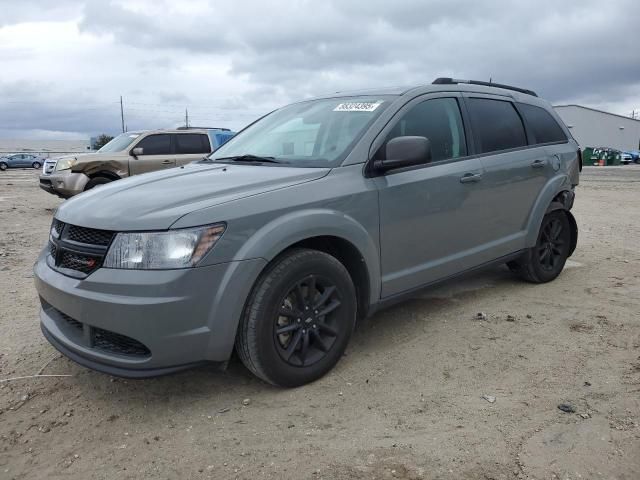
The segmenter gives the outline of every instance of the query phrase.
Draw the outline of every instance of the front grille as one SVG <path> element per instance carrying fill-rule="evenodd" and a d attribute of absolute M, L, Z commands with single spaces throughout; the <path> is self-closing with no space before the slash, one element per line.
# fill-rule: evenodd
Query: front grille
<path fill-rule="evenodd" d="M 55 166 L 56 168 L 57 161 L 53 160 L 46 160 L 43 166 L 43 172 L 45 175 L 49 175 L 53 173 L 55 170 Z"/>
<path fill-rule="evenodd" d="M 52 223 L 52 232 L 53 234 L 54 232 L 56 237 L 60 237 L 61 234 L 64 227 L 64 223 L 56 219 L 54 219 Z"/>
<path fill-rule="evenodd" d="M 58 311 L 58 312 L 63 319 L 67 324 L 75 329 L 79 330 L 83 330 L 83 325 L 82 323 L 63 313 Z"/>
<path fill-rule="evenodd" d="M 95 245 L 108 246 L 113 236 L 113 232 L 101 230 L 85 228 L 72 225 L 69 225 L 67 233 L 67 238 L 70 240 L 82 243 Z"/>
<path fill-rule="evenodd" d="M 52 223 L 49 250 L 52 260 L 49 260 L 51 268 L 60 268 L 62 273 L 71 277 L 83 278 L 92 273 L 101 266 L 115 232 L 89 228 L 66 224 L 54 218 Z"/>
<path fill-rule="evenodd" d="M 61 255 L 57 262 L 57 266 L 64 268 L 78 271 L 87 274 L 91 273 L 99 264 L 101 260 L 101 257 L 80 254 L 69 251 L 62 251 Z"/>
<path fill-rule="evenodd" d="M 149 349 L 144 345 L 136 340 L 126 336 L 95 327 L 93 329 L 93 346 L 98 349 L 121 355 L 138 356 L 148 356 L 150 353 Z"/>
<path fill-rule="evenodd" d="M 78 321 L 66 314 L 54 308 L 47 304 L 48 307 L 53 309 L 57 314 L 60 320 L 69 327 L 81 333 L 88 332 L 88 335 L 82 335 L 75 340 L 80 342 L 91 348 L 118 355 L 134 357 L 148 357 L 151 353 L 149 349 L 142 343 L 130 337 L 107 330 L 89 325 Z"/>

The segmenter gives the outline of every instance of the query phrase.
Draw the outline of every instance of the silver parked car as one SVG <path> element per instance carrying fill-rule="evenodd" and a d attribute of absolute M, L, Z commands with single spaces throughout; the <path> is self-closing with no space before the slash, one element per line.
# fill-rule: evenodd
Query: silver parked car
<path fill-rule="evenodd" d="M 6 170 L 9 168 L 32 168 L 39 169 L 43 165 L 45 160 L 41 157 L 37 155 L 28 153 L 17 153 L 15 154 L 11 154 L 0 158 L 0 170 Z"/>
<path fill-rule="evenodd" d="M 507 263 L 514 272 L 533 284 L 556 279 L 577 244 L 577 225 L 570 211 L 581 167 L 580 149 L 550 105 L 526 89 L 438 78 L 432 85 L 341 94 L 308 100 L 278 109 L 249 126 L 201 162 L 129 178 L 83 193 L 61 205 L 54 216 L 48 244 L 35 264 L 35 283 L 41 299 L 41 327 L 46 338 L 59 350 L 82 365 L 115 375 L 141 377 L 164 374 L 207 362 L 226 363 L 234 349 L 250 371 L 267 382 L 283 386 L 296 386 L 315 380 L 329 371 L 343 355 L 356 321 L 425 287 L 490 264 Z"/>

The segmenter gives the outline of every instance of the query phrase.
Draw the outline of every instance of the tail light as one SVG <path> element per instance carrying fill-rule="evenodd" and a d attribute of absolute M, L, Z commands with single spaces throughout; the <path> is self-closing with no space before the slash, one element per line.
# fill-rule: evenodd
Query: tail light
<path fill-rule="evenodd" d="M 579 170 L 581 173 L 583 165 L 583 160 L 582 153 L 581 149 L 578 149 L 577 152 L 577 154 L 579 162 Z"/>

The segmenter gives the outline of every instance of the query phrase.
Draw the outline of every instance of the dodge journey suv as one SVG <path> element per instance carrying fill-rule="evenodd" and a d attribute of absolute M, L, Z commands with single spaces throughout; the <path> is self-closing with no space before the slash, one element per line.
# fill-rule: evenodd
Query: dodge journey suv
<path fill-rule="evenodd" d="M 431 85 L 331 95 L 285 106 L 254 122 L 203 161 L 110 183 L 65 202 L 54 215 L 48 243 L 35 264 L 35 283 L 41 299 L 41 328 L 46 338 L 64 354 L 82 365 L 117 376 L 144 377 L 168 373 L 206 362 L 226 363 L 234 350 L 250 371 L 267 382 L 282 386 L 299 386 L 323 376 L 341 359 L 357 320 L 432 284 L 489 264 L 506 263 L 517 275 L 534 284 L 556 279 L 577 244 L 577 225 L 570 211 L 581 167 L 579 147 L 551 107 L 528 89 L 441 78 Z"/>
<path fill-rule="evenodd" d="M 210 153 L 234 134 L 227 129 L 179 129 L 174 131 L 162 130 L 129 132 L 119 135 L 94 153 L 78 154 L 47 160 L 44 165 L 43 172 L 40 176 L 40 186 L 43 190 L 63 198 L 68 198 L 99 185 L 137 174 L 175 167 L 197 160 Z"/>

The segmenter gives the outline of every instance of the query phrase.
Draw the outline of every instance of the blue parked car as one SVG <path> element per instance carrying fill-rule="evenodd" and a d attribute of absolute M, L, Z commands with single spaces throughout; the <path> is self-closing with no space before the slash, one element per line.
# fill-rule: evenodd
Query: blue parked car
<path fill-rule="evenodd" d="M 623 152 L 623 156 L 627 156 L 630 157 L 630 160 L 638 164 L 640 164 L 640 150 L 633 150 L 635 151 L 631 151 Z"/>
<path fill-rule="evenodd" d="M 225 143 L 233 137 L 237 133 L 225 128 L 211 128 L 207 130 L 211 141 L 212 147 L 214 151 Z"/>
<path fill-rule="evenodd" d="M 44 163 L 44 159 L 35 154 L 23 153 L 18 153 L 5 156 L 0 158 L 0 170 L 4 171 L 10 168 L 26 168 L 31 167 L 39 170 Z"/>

